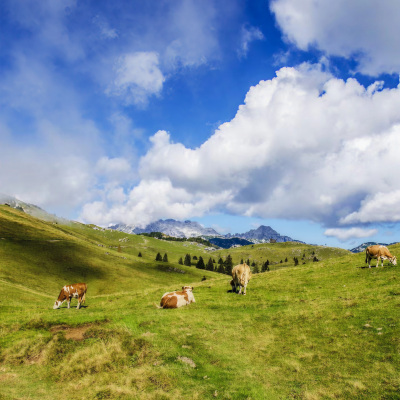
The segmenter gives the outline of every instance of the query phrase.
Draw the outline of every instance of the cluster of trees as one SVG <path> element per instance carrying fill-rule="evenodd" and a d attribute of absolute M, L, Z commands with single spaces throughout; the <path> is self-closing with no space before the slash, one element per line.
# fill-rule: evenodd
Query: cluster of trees
<path fill-rule="evenodd" d="M 222 273 L 231 274 L 233 266 L 233 262 L 232 258 L 229 254 L 224 261 L 220 256 L 218 263 L 211 257 L 208 259 L 207 264 L 204 260 L 202 256 L 195 256 L 191 257 L 190 254 L 186 254 L 184 259 L 180 258 L 178 263 L 181 265 L 191 266 L 193 264 L 199 269 L 207 270 Z"/>
<path fill-rule="evenodd" d="M 168 257 L 166 252 L 163 257 L 162 257 L 160 253 L 157 253 L 155 261 L 160 262 L 168 262 Z"/>
<path fill-rule="evenodd" d="M 180 257 L 179 264 L 189 266 L 195 265 L 196 268 L 231 275 L 234 264 L 231 255 L 228 255 L 224 260 L 220 256 L 217 262 L 211 256 L 206 264 L 202 256 L 191 256 L 190 254 L 186 254 L 184 258 Z M 277 264 L 277 262 L 270 262 L 268 259 L 259 266 L 258 263 L 249 259 L 245 260 L 241 259 L 240 264 L 245 263 L 252 267 L 252 272 L 255 273 L 270 271 L 270 264 Z M 166 252 L 162 257 L 160 253 L 157 253 L 156 260 L 158 262 L 168 262 L 168 257 Z M 299 263 L 298 257 L 293 257 L 294 264 L 296 267 Z M 313 262 L 319 261 L 313 250 Z M 287 256 L 284 261 L 285 263 L 289 262 Z M 139 253 L 138 257 L 142 257 L 142 253 Z M 302 260 L 306 257 L 304 252 Z M 281 259 L 280 261 L 281 265 L 283 262 Z"/>

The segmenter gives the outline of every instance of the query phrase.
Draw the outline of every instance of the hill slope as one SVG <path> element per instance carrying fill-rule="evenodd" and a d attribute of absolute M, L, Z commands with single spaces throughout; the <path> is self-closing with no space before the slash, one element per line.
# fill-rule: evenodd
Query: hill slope
<path fill-rule="evenodd" d="M 166 270 L 171 284 L 179 283 L 183 280 L 192 281 L 201 279 L 204 275 L 211 276 L 215 273 L 177 265 L 178 258 L 199 248 L 196 244 L 187 244 L 185 248 L 181 243 L 167 243 L 156 239 L 122 233 L 76 223 L 62 225 L 39 220 L 21 211 L 5 206 L 0 207 L 0 279 L 33 287 L 42 292 L 56 294 L 64 284 L 85 281 L 89 284 L 92 295 L 117 291 L 132 290 L 148 286 L 164 285 L 166 279 L 161 272 Z M 154 263 L 157 252 L 167 253 L 172 263 Z M 143 257 L 138 257 L 139 251 Z"/>
<path fill-rule="evenodd" d="M 257 245 L 214 252 L 213 257 L 231 255 L 235 259 L 248 256 L 251 260 L 278 259 L 285 254 L 305 255 L 305 264 L 294 267 L 292 263 L 267 273 L 254 274 L 248 286 L 247 297 L 229 293 L 229 276 L 171 264 L 167 266 L 183 268 L 188 274 L 161 271 L 153 260 L 156 252 L 166 253 L 174 260 L 184 252 L 207 254 L 198 246 L 126 235 L 77 224 L 71 227 L 42 223 L 22 213 L 0 207 L 0 287 L 3 295 L 0 299 L 0 399 L 50 399 L 67 397 L 71 399 L 254 399 L 398 399 L 400 390 L 400 298 L 398 267 L 365 268 L 364 254 L 342 253 L 333 249 L 286 243 Z M 83 270 L 91 280 L 85 308 L 52 310 L 51 306 L 60 288 L 59 273 L 66 279 L 82 277 Z M 155 306 L 164 292 L 183 282 L 194 285 L 195 304 L 176 310 L 159 310 Z M 45 288 L 33 278 L 36 273 L 50 286 Z M 313 251 L 322 259 L 318 262 L 308 261 Z M 393 254 L 400 255 L 400 245 L 389 247 Z M 136 257 L 139 250 L 144 250 L 143 258 Z M 199 281 L 203 274 L 207 274 L 207 281 Z"/>

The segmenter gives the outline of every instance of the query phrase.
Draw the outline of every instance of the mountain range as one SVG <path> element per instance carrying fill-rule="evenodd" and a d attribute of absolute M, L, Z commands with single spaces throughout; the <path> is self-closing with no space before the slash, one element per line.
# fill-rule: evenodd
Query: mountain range
<path fill-rule="evenodd" d="M 204 228 L 199 223 L 191 221 L 177 221 L 172 219 L 160 220 L 149 224 L 144 228 L 133 227 L 125 224 L 119 224 L 111 226 L 108 228 L 132 234 L 136 234 L 156 232 L 160 232 L 172 237 L 185 238 L 203 236 L 211 237 L 220 236 L 218 232 L 211 228 Z"/>
<path fill-rule="evenodd" d="M 261 243 L 273 241 L 280 242 L 286 242 L 290 241 L 301 242 L 293 239 L 288 236 L 283 236 L 281 235 L 269 226 L 260 225 L 257 229 L 253 229 L 245 233 L 239 234 L 240 233 L 232 234 L 228 234 L 224 237 L 228 239 L 231 238 L 239 238 L 248 240 L 254 243 Z"/>
<path fill-rule="evenodd" d="M 221 235 L 212 228 L 205 228 L 196 222 L 188 221 L 182 222 L 171 219 L 159 220 L 148 225 L 144 228 L 138 228 L 123 224 L 112 225 L 108 228 L 133 234 L 160 232 L 170 236 L 183 238 L 198 237 L 206 237 L 209 242 L 224 248 L 228 248 L 234 245 L 245 245 L 257 243 L 264 243 L 272 241 L 279 242 L 285 242 L 292 241 L 301 242 L 287 236 L 283 236 L 270 227 L 262 225 L 256 229 L 243 233 Z"/>

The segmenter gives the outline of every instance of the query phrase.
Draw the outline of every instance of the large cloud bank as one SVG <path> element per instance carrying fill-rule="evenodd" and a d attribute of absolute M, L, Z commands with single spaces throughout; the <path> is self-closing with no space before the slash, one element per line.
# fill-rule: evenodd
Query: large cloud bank
<path fill-rule="evenodd" d="M 341 80 L 324 71 L 321 65 L 304 64 L 296 68 L 281 68 L 273 79 L 261 82 L 250 89 L 232 121 L 222 124 L 209 139 L 196 149 L 189 149 L 178 143 L 173 143 L 168 132 L 159 131 L 151 139 L 152 147 L 140 161 L 140 182 L 119 203 L 101 202 L 91 203 L 84 206 L 83 218 L 105 224 L 120 221 L 142 225 L 159 217 L 185 218 L 217 211 L 268 218 L 307 219 L 329 225 L 392 221 L 392 215 L 400 215 L 399 193 L 400 189 L 400 159 L 398 152 L 400 145 L 400 88 L 383 89 L 378 81 L 366 89 L 354 79 Z"/>

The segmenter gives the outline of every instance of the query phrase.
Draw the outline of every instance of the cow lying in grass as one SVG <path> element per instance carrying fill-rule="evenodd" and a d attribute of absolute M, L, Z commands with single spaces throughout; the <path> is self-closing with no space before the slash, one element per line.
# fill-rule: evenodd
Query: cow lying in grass
<path fill-rule="evenodd" d="M 372 258 L 377 259 L 377 263 L 376 267 L 380 266 L 379 265 L 379 261 L 381 258 L 381 265 L 383 268 L 383 260 L 387 259 L 388 261 L 394 265 L 397 265 L 397 261 L 396 257 L 391 254 L 387 247 L 386 247 L 382 245 L 373 245 L 366 248 L 366 258 L 365 262 L 369 264 L 369 268 L 371 268 L 370 262 Z"/>
<path fill-rule="evenodd" d="M 162 297 L 159 308 L 178 308 L 196 301 L 192 292 L 193 287 L 188 286 L 184 286 L 181 291 L 177 291 L 173 292 L 165 293 Z"/>
<path fill-rule="evenodd" d="M 244 264 L 240 264 L 236 266 L 232 269 L 232 282 L 231 280 L 232 291 L 236 293 L 237 291 L 238 286 L 239 288 L 239 293 L 237 294 L 241 294 L 243 287 L 243 295 L 246 295 L 246 288 L 248 283 L 252 276 L 250 268 L 245 262 Z"/>
<path fill-rule="evenodd" d="M 62 288 L 57 300 L 56 300 L 54 304 L 53 309 L 58 309 L 64 301 L 67 301 L 68 309 L 70 308 L 70 303 L 72 298 L 77 298 L 78 302 L 77 309 L 81 308 L 81 304 L 85 302 L 85 297 L 87 289 L 86 283 L 76 283 L 78 284 L 67 285 Z"/>

